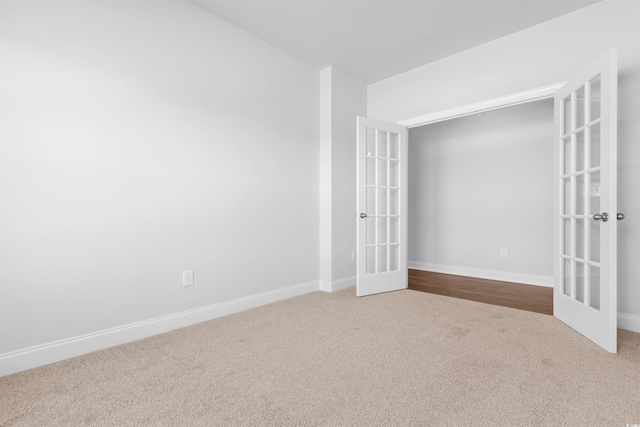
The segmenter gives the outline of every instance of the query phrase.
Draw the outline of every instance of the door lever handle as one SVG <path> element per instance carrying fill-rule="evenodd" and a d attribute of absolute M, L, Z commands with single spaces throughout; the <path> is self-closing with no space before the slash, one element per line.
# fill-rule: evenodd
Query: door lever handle
<path fill-rule="evenodd" d="M 622 213 L 617 213 L 616 217 L 618 221 L 619 220 L 623 220 L 625 217 L 626 216 Z"/>
<path fill-rule="evenodd" d="M 367 217 L 367 214 L 365 213 L 360 213 L 359 217 L 360 215 L 360 219 L 361 218 L 363 219 Z"/>
<path fill-rule="evenodd" d="M 609 217 L 608 213 L 604 212 L 601 214 L 594 214 L 592 218 L 597 221 L 602 220 L 600 221 L 607 222 L 609 218 Z"/>

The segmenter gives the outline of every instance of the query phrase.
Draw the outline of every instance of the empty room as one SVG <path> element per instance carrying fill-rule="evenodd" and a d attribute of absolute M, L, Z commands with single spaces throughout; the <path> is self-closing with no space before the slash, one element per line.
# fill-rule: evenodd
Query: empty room
<path fill-rule="evenodd" d="M 152 425 L 640 425 L 640 145 L 640 2 L 633 0 L 279 1 L 167 0 L 1 0 L 0 5 L 0 426 Z M 467 277 L 532 285 L 552 293 L 552 315 L 409 289 L 409 270 L 459 276 L 455 286 Z M 473 137 L 487 131 L 480 151 L 448 133 L 470 129 Z"/>

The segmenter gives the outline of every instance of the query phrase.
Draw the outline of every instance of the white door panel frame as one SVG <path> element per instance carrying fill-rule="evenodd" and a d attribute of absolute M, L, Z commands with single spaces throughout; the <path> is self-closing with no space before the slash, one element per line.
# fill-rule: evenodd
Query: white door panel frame
<path fill-rule="evenodd" d="M 357 117 L 357 208 L 358 212 L 357 239 L 357 296 L 363 296 L 407 288 L 407 176 L 407 128 L 400 125 Z"/>
<path fill-rule="evenodd" d="M 617 118 L 617 51 L 613 49 L 580 72 L 555 94 L 554 154 L 555 194 L 554 219 L 554 315 L 562 321 L 611 353 L 617 352 Z M 596 216 L 607 213 L 608 220 L 598 220 Z"/>

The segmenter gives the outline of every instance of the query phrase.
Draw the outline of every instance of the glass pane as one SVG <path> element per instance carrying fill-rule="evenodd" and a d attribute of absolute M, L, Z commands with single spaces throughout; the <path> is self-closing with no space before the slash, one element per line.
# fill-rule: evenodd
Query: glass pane
<path fill-rule="evenodd" d="M 387 218 L 385 217 L 378 217 L 377 219 L 376 217 L 377 225 L 377 233 L 378 231 L 377 238 L 377 243 L 379 244 L 383 244 L 388 243 L 387 239 L 388 235 L 387 228 Z"/>
<path fill-rule="evenodd" d="M 377 258 L 378 267 L 377 271 L 378 273 L 387 272 L 388 270 L 387 257 L 387 246 L 378 246 L 377 248 L 378 260 Z"/>
<path fill-rule="evenodd" d="M 572 256 L 571 249 L 571 219 L 563 219 L 562 222 L 563 232 L 562 230 L 563 240 L 563 254 L 570 256 Z"/>
<path fill-rule="evenodd" d="M 395 217 L 397 218 L 390 218 L 389 221 L 389 239 L 390 243 L 399 243 L 400 241 L 400 222 L 399 218 Z"/>
<path fill-rule="evenodd" d="M 585 219 L 576 219 L 576 228 L 575 232 L 576 248 L 576 257 L 583 259 L 585 258 Z"/>
<path fill-rule="evenodd" d="M 601 186 L 600 175 L 600 171 L 594 172 L 590 174 L 590 189 L 589 194 L 591 198 L 599 198 L 601 193 L 600 184 Z M 599 211 L 599 202 L 598 204 L 598 208 L 591 212 L 596 213 L 600 212 Z"/>
<path fill-rule="evenodd" d="M 366 185 L 374 185 L 376 184 L 375 180 L 376 168 L 375 170 L 376 160 L 373 158 L 366 158 Z"/>
<path fill-rule="evenodd" d="M 377 211 L 377 215 L 387 215 L 388 213 L 387 209 L 388 205 L 387 194 L 387 189 L 378 189 L 378 200 L 377 207 L 378 207 Z"/>
<path fill-rule="evenodd" d="M 600 308 L 600 267 L 590 266 L 590 301 L 589 306 L 597 310 L 601 309 Z"/>
<path fill-rule="evenodd" d="M 589 206 L 588 214 L 591 218 L 589 220 L 590 224 L 591 242 L 590 241 L 591 252 L 590 259 L 593 261 L 599 261 L 599 250 L 596 249 L 599 245 L 600 229 L 599 221 L 592 220 L 593 214 L 601 213 L 600 192 L 600 172 L 590 174 Z"/>
<path fill-rule="evenodd" d="M 589 220 L 590 234 L 589 257 L 590 261 L 596 262 L 600 262 L 600 238 L 601 222 L 591 219 Z"/>
<path fill-rule="evenodd" d="M 389 214 L 392 215 L 399 215 L 400 213 L 400 190 L 396 189 L 392 189 L 394 190 L 390 190 L 389 209 Z"/>
<path fill-rule="evenodd" d="M 584 297 L 585 293 L 584 283 L 585 273 L 584 273 L 586 265 L 577 261 L 576 266 L 576 278 L 575 276 L 576 294 L 575 299 L 579 301 L 584 303 L 585 299 Z"/>
<path fill-rule="evenodd" d="M 398 161 L 390 161 L 389 168 L 389 185 L 393 187 L 399 187 L 400 185 L 400 162 Z"/>
<path fill-rule="evenodd" d="M 390 133 L 389 138 L 389 156 L 390 158 L 399 159 L 400 157 L 400 139 L 398 134 L 394 133 Z"/>
<path fill-rule="evenodd" d="M 567 134 L 567 133 L 571 132 L 571 96 L 569 96 L 563 100 L 563 115 L 564 119 L 563 134 Z"/>
<path fill-rule="evenodd" d="M 378 174 L 378 178 L 377 185 L 380 186 L 387 186 L 388 184 L 388 178 L 387 180 L 388 174 L 388 161 L 386 160 L 379 159 L 377 160 Z"/>
<path fill-rule="evenodd" d="M 563 152 L 564 162 L 563 174 L 569 174 L 573 172 L 572 167 L 572 158 L 571 141 L 571 137 L 568 137 L 563 140 Z"/>
<path fill-rule="evenodd" d="M 375 215 L 376 213 L 376 189 L 374 188 L 367 188 L 366 191 L 366 209 L 365 213 L 369 215 Z"/>
<path fill-rule="evenodd" d="M 389 247 L 390 254 L 389 252 L 389 271 L 398 271 L 400 263 L 399 260 L 400 249 L 399 245 L 393 245 Z"/>
<path fill-rule="evenodd" d="M 378 149 L 377 153 L 378 157 L 384 157 L 384 158 L 388 157 L 388 143 L 387 139 L 389 134 L 385 131 L 379 130 L 377 131 L 378 139 Z"/>
<path fill-rule="evenodd" d="M 591 93 L 590 97 L 591 105 L 591 119 L 592 121 L 600 117 L 601 113 L 601 87 L 600 76 L 598 76 L 591 81 Z"/>
<path fill-rule="evenodd" d="M 576 93 L 576 128 L 584 126 L 585 122 L 585 88 L 583 85 Z"/>
<path fill-rule="evenodd" d="M 586 152 L 585 147 L 585 140 L 584 136 L 585 134 L 585 130 L 582 130 L 576 134 L 576 156 L 575 161 L 576 163 L 575 172 L 581 171 L 585 169 L 585 156 Z"/>
<path fill-rule="evenodd" d="M 563 287 L 562 289 L 564 294 L 571 297 L 571 266 L 572 262 L 571 260 L 563 259 L 562 265 L 563 267 Z"/>
<path fill-rule="evenodd" d="M 375 244 L 376 242 L 376 236 L 375 229 L 376 219 L 371 217 L 367 218 L 365 218 L 366 224 L 366 244 Z"/>
<path fill-rule="evenodd" d="M 580 215 L 585 213 L 585 181 L 586 175 L 580 175 L 576 177 L 576 214 Z"/>
<path fill-rule="evenodd" d="M 565 215 L 569 215 L 572 213 L 571 204 L 571 178 L 566 178 L 564 179 L 563 180 L 563 189 L 564 187 L 563 194 L 564 192 L 563 197 L 564 200 L 563 207 L 564 205 L 563 212 Z"/>
<path fill-rule="evenodd" d="M 369 274 L 375 274 L 376 272 L 375 251 L 375 246 L 371 246 L 366 248 L 366 273 Z"/>
<path fill-rule="evenodd" d="M 366 131 L 366 151 L 367 151 L 366 155 L 369 156 L 375 156 L 376 154 L 375 134 L 375 130 L 373 129 L 367 128 Z"/>
<path fill-rule="evenodd" d="M 596 195 L 590 195 L 589 200 L 589 211 L 588 215 L 592 217 L 595 214 L 600 213 L 600 197 Z"/>
<path fill-rule="evenodd" d="M 600 146 L 601 130 L 600 123 L 599 123 L 591 127 L 590 132 L 590 167 L 596 167 L 600 166 L 601 162 L 600 153 Z"/>

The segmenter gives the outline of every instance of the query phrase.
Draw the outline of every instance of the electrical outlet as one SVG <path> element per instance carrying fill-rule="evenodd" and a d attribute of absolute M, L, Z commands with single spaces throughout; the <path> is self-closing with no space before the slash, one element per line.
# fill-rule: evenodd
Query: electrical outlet
<path fill-rule="evenodd" d="M 504 257 L 504 258 L 508 257 L 508 248 L 501 248 L 500 251 L 500 257 Z"/>
<path fill-rule="evenodd" d="M 184 270 L 182 274 L 182 281 L 183 287 L 192 286 L 194 285 L 194 271 L 192 270 Z"/>
<path fill-rule="evenodd" d="M 353 250 L 351 252 L 351 261 L 354 262 L 356 261 L 356 252 L 357 251 Z"/>

